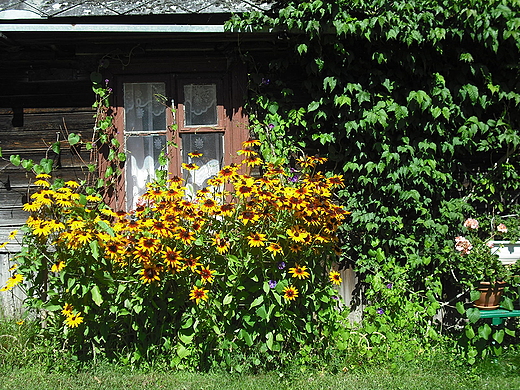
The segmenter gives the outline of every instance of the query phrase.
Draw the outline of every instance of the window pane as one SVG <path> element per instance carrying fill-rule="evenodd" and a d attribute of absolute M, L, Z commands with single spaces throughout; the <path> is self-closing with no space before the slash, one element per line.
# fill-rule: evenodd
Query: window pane
<path fill-rule="evenodd" d="M 198 190 L 207 187 L 207 180 L 217 175 L 222 167 L 223 155 L 223 133 L 200 133 L 198 134 L 181 134 L 182 148 L 182 159 L 185 164 L 193 163 L 200 167 L 198 170 L 187 171 L 183 169 L 183 176 L 186 181 L 188 190 L 187 192 L 189 196 L 193 196 Z M 187 154 L 196 152 L 203 153 L 201 157 L 192 158 Z"/>
<path fill-rule="evenodd" d="M 199 84 L 189 84 L 184 86 L 185 126 L 205 126 L 218 125 L 217 116 L 216 84 L 207 84 L 203 85 Z"/>
<path fill-rule="evenodd" d="M 166 135 L 148 135 L 146 136 L 130 136 L 126 137 L 126 149 L 127 153 L 126 168 L 126 190 L 127 210 L 135 209 L 136 204 L 140 196 L 144 194 L 146 190 L 146 183 L 152 182 L 155 177 L 155 171 L 161 167 L 158 161 L 160 153 L 166 149 Z"/>
<path fill-rule="evenodd" d="M 156 95 L 165 95 L 165 83 L 124 83 L 124 90 L 125 126 L 125 132 L 161 131 L 165 131 L 166 127 L 166 113 L 165 106 L 158 101 Z"/>

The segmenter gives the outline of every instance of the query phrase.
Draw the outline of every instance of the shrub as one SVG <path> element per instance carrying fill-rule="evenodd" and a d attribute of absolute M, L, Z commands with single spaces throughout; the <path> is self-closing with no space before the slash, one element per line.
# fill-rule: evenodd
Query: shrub
<path fill-rule="evenodd" d="M 300 158 L 301 171 L 262 163 L 252 148 L 258 141 L 248 141 L 240 153 L 246 156 L 243 163 L 225 167 L 192 199 L 187 198 L 183 179 L 176 177 L 151 184 L 136 209 L 129 212 L 114 211 L 103 203 L 102 199 L 75 181 L 51 181 L 48 174 L 40 174 L 36 182 L 41 188 L 23 208 L 31 214 L 24 228 L 23 249 L 10 288 L 23 280 L 27 282 L 27 306 L 40 313 L 46 332 L 66 341 L 74 352 L 84 356 L 97 355 L 120 356 L 129 361 L 136 361 L 159 352 L 173 353 L 172 365 L 190 364 L 203 366 L 208 361 L 225 361 L 233 352 L 257 357 L 255 362 L 272 361 L 275 356 L 289 356 L 306 344 L 318 349 L 334 342 L 331 334 L 340 328 L 339 297 L 333 285 L 341 283 L 339 273 L 332 268 L 337 249 L 336 230 L 349 213 L 332 201 L 333 189 L 343 186 L 341 175 L 325 175 L 315 169 L 324 159 L 309 157 Z M 263 175 L 255 177 L 238 172 L 245 165 L 259 165 Z M 184 169 L 194 170 L 199 168 L 194 164 L 185 164 Z"/>

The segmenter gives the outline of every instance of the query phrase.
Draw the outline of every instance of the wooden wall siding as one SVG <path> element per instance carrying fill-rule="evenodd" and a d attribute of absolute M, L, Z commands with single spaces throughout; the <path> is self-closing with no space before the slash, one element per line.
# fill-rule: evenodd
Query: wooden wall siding
<path fill-rule="evenodd" d="M 72 107 L 68 108 L 36 109 L 23 109 L 23 126 L 14 127 L 12 123 L 13 119 L 13 110 L 0 109 L 0 146 L 2 150 L 3 157 L 0 161 L 0 227 L 16 227 L 24 223 L 28 215 L 22 209 L 23 204 L 27 201 L 29 194 L 36 189 L 32 184 L 34 180 L 34 175 L 29 173 L 23 168 L 12 165 L 9 160 L 10 155 L 16 155 L 39 162 L 43 158 L 53 159 L 55 169 L 52 176 L 66 179 L 84 179 L 88 172 L 86 165 L 90 157 L 90 152 L 83 147 L 70 147 L 67 141 L 68 133 L 79 133 L 84 141 L 92 140 L 94 120 L 94 110 L 90 107 L 79 108 Z M 61 144 L 61 151 L 60 155 L 55 154 L 49 147 L 58 140 Z M 4 242 L 5 237 L 0 230 L 0 241 Z"/>
<path fill-rule="evenodd" d="M 25 295 L 21 287 L 16 285 L 11 291 L 0 291 L 0 316 L 4 315 L 15 319 L 20 318 L 24 310 L 22 306 Z M 8 278 L 12 276 L 11 272 L 8 270 L 16 263 L 15 256 L 20 250 L 20 246 L 15 237 L 15 240 L 11 241 L 8 245 L 0 250 L 0 288 L 5 286 Z M 7 237 L 12 230 L 11 228 L 0 227 L 0 237 Z M 17 237 L 19 241 L 21 239 L 20 232 Z M 5 241 L 1 241 L 2 244 Z"/>

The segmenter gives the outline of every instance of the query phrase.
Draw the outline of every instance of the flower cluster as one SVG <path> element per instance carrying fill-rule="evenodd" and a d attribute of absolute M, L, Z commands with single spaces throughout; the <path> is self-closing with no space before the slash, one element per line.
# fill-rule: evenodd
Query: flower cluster
<path fill-rule="evenodd" d="M 51 183 L 49 175 L 38 175 L 36 184 L 42 187 L 23 208 L 31 213 L 26 225 L 26 246 L 40 249 L 39 270 L 45 269 L 48 286 L 60 292 L 50 297 L 61 306 L 67 327 L 76 327 L 85 322 L 94 310 L 79 306 L 85 304 L 77 295 L 93 299 L 98 307 L 103 303 L 103 286 L 116 280 L 139 291 L 143 288 L 163 288 L 166 292 L 195 305 L 207 304 L 214 299 L 224 299 L 229 302 L 228 291 L 235 291 L 243 301 L 250 299 L 238 293 L 243 290 L 264 291 L 276 294 L 287 303 L 294 302 L 324 285 L 340 285 L 341 275 L 330 267 L 337 245 L 336 231 L 350 213 L 332 201 L 333 190 L 343 185 L 341 175 L 326 175 L 316 169 L 326 159 L 314 157 L 301 158 L 297 181 L 291 180 L 295 173 L 275 165 L 261 163 L 253 148 L 259 141 L 253 140 L 245 143 L 239 154 L 244 156 L 244 162 L 223 167 L 216 176 L 208 180 L 209 186 L 198 191 L 194 197 L 188 195 L 182 178 L 174 176 L 162 183 L 151 183 L 134 211 L 117 211 L 107 207 L 99 196 L 86 192 L 81 185 L 74 181 Z M 257 178 L 244 173 L 247 167 L 259 165 L 264 174 Z M 34 261 L 22 256 L 23 270 L 29 273 L 34 269 Z M 243 287 L 240 277 L 245 283 L 256 282 L 257 286 Z M 184 169 L 198 169 L 195 165 L 183 164 Z"/>
<path fill-rule="evenodd" d="M 489 234 L 482 230 L 479 221 L 473 218 L 467 218 L 462 225 L 466 232 L 464 236 L 456 236 L 454 249 L 460 256 L 457 263 L 457 269 L 463 272 L 462 278 L 471 284 L 477 281 L 491 281 L 500 280 L 505 277 L 506 269 L 500 262 L 497 255 L 492 251 L 493 245 L 492 239 L 498 234 L 502 234 L 507 232 L 507 227 L 503 224 L 499 224 L 496 228 L 494 233 Z"/>

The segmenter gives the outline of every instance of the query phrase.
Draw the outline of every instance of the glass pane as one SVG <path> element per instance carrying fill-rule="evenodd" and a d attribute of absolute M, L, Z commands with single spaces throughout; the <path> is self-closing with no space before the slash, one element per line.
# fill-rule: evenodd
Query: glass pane
<path fill-rule="evenodd" d="M 156 95 L 165 95 L 165 83 L 124 83 L 125 132 L 154 131 L 165 131 L 166 127 L 166 111 L 165 106 L 158 101 Z"/>
<path fill-rule="evenodd" d="M 216 84 L 207 84 L 203 85 L 199 84 L 189 84 L 184 86 L 185 126 L 203 126 L 218 125 L 217 114 Z"/>
<path fill-rule="evenodd" d="M 160 153 L 166 150 L 166 135 L 148 135 L 146 136 L 130 136 L 126 137 L 126 149 L 127 153 L 126 168 L 126 190 L 127 210 L 134 210 L 140 196 L 142 196 L 146 190 L 146 183 L 152 182 L 155 177 L 155 171 L 161 167 L 158 161 Z"/>
<path fill-rule="evenodd" d="M 182 148 L 182 162 L 188 164 L 193 163 L 200 167 L 198 170 L 183 170 L 183 176 L 186 181 L 187 194 L 192 197 L 198 190 L 207 186 L 207 180 L 217 175 L 222 168 L 223 154 L 223 133 L 200 133 L 198 134 L 181 134 Z M 188 153 L 201 153 L 202 157 L 190 157 Z"/>

